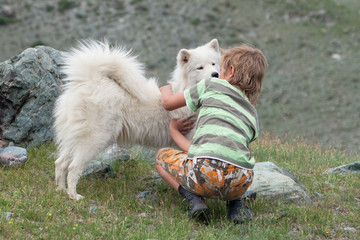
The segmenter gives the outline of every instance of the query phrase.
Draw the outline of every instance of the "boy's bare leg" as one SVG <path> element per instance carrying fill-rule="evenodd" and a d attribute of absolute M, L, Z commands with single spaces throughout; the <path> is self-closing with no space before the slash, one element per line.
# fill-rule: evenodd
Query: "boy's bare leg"
<path fill-rule="evenodd" d="M 177 191 L 178 191 L 179 185 L 179 184 L 176 180 L 175 181 L 172 177 L 163 167 L 157 164 L 157 160 L 156 163 L 156 168 L 159 174 L 171 187 Z"/>
<path fill-rule="evenodd" d="M 206 212 L 209 208 L 205 205 L 204 200 L 202 197 L 192 193 L 184 188 L 171 176 L 169 172 L 168 172 L 160 165 L 157 163 L 158 156 L 162 151 L 164 149 L 160 149 L 157 154 L 155 160 L 156 168 L 160 176 L 174 189 L 183 197 L 186 198 L 187 201 L 189 205 L 189 217 L 194 218 L 198 218 L 199 220 L 203 220 L 208 221 L 207 217 Z"/>

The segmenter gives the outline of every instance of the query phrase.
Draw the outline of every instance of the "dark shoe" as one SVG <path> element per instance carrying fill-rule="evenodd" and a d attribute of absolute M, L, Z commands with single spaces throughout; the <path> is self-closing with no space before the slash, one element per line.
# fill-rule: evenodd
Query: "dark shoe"
<path fill-rule="evenodd" d="M 179 194 L 185 198 L 186 198 L 187 201 L 189 205 L 189 213 L 188 213 L 190 218 L 194 218 L 202 220 L 206 220 L 207 219 L 206 212 L 208 211 L 208 207 L 206 206 L 203 198 L 199 196 L 188 191 L 180 185 L 178 189 Z"/>
<path fill-rule="evenodd" d="M 227 202 L 227 206 L 228 214 L 227 216 L 229 221 L 236 223 L 242 223 L 244 222 L 252 219 L 252 213 L 248 207 L 244 204 L 241 198 Z"/>

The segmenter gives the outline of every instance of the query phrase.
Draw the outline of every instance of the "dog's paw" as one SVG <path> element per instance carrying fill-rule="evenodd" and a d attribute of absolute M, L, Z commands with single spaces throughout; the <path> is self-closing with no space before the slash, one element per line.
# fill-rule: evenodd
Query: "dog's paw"
<path fill-rule="evenodd" d="M 69 194 L 70 199 L 78 201 L 79 200 L 83 199 L 84 197 L 82 195 L 78 194 Z"/>
<path fill-rule="evenodd" d="M 56 189 L 57 192 L 66 191 L 66 187 L 62 186 L 58 186 Z"/>

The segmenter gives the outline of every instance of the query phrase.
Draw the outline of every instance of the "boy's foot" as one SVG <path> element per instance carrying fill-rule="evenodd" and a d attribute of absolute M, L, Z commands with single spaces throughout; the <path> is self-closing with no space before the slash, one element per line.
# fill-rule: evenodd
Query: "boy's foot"
<path fill-rule="evenodd" d="M 228 214 L 227 216 L 229 221 L 236 223 L 242 223 L 244 222 L 252 219 L 252 213 L 248 207 L 244 204 L 241 198 L 227 202 L 227 206 Z"/>
<path fill-rule="evenodd" d="M 186 198 L 186 199 L 189 205 L 189 213 L 188 213 L 190 218 L 195 218 L 201 220 L 207 220 L 207 216 L 206 214 L 208 210 L 208 207 L 206 206 L 203 198 L 197 195 L 190 192 L 185 189 L 180 185 L 178 189 L 178 191 L 182 197 Z"/>

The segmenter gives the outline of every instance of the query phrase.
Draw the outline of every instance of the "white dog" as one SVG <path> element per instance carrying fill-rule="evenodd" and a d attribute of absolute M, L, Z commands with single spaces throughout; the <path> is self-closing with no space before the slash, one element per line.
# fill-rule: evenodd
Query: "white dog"
<path fill-rule="evenodd" d="M 125 49 L 117 47 L 111 47 L 106 43 L 89 40 L 80 44 L 79 48 L 65 54 L 63 71 L 66 75 L 66 83 L 64 91 L 57 100 L 54 108 L 56 142 L 58 146 L 58 158 L 55 163 L 55 177 L 58 190 L 66 190 L 66 173 L 69 198 L 77 200 L 82 199 L 81 195 L 77 194 L 76 187 L 81 174 L 88 163 L 92 160 L 110 144 L 117 140 L 119 145 L 132 145 L 137 144 L 156 147 L 164 147 L 173 144 L 168 130 L 168 125 L 171 118 L 178 118 L 187 117 L 194 113 L 185 107 L 175 111 L 168 112 L 161 106 L 161 95 L 155 79 L 145 79 L 143 65 Z M 183 49 L 179 51 L 177 58 L 177 65 L 170 83 L 175 94 L 181 92 L 195 84 L 203 78 L 218 77 L 219 69 L 220 52 L 218 41 L 215 39 L 206 44 L 191 50 Z"/>

